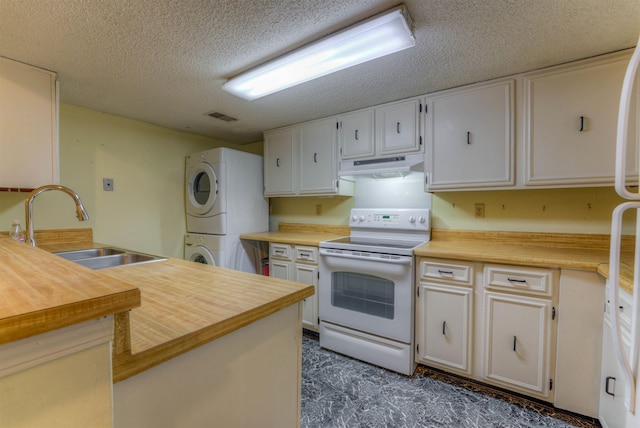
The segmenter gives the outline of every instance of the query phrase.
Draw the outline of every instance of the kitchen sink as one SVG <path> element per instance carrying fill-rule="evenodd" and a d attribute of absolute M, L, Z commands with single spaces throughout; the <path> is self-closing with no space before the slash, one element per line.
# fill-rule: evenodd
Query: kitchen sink
<path fill-rule="evenodd" d="M 53 253 L 59 256 L 68 260 L 75 261 L 81 259 L 85 259 L 90 258 L 107 256 L 119 254 L 124 254 L 126 250 L 122 250 L 114 248 L 89 248 L 91 249 L 86 249 L 71 251 L 59 252 Z"/>
<path fill-rule="evenodd" d="M 86 267 L 93 269 L 99 269 L 152 262 L 166 260 L 166 257 L 156 256 L 117 248 L 107 247 L 102 248 L 94 248 L 70 251 L 58 252 L 52 253 Z"/>

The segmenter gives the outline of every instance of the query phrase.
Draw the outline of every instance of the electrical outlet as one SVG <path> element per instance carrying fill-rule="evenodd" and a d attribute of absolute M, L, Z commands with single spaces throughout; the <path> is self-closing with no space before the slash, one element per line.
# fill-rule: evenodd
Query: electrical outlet
<path fill-rule="evenodd" d="M 319 216 L 320 215 L 322 214 L 322 205 L 319 204 L 315 206 L 315 214 Z"/>
<path fill-rule="evenodd" d="M 114 184 L 113 179 L 109 178 L 103 178 L 103 190 L 106 191 L 113 191 L 114 189 Z"/>
<path fill-rule="evenodd" d="M 476 203 L 474 206 L 475 219 L 476 218 L 484 218 L 485 216 L 485 204 L 483 203 Z"/>

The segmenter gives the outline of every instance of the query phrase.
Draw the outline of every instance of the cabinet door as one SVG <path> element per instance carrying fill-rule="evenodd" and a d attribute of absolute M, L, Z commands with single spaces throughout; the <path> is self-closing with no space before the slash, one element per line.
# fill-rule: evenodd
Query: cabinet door
<path fill-rule="evenodd" d="M 296 155 L 297 139 L 295 127 L 288 127 L 264 133 L 264 174 L 265 196 L 273 196 L 292 195 L 297 192 L 294 185 L 297 177 L 297 168 Z"/>
<path fill-rule="evenodd" d="M 288 280 L 293 280 L 292 273 L 293 269 L 292 266 L 292 262 L 290 262 L 279 260 L 275 260 L 271 259 L 269 268 L 270 276 L 271 277 Z"/>
<path fill-rule="evenodd" d="M 472 189 L 510 186 L 514 184 L 514 116 L 513 111 L 514 89 L 514 80 L 487 83 L 459 90 L 454 90 L 427 97 L 427 144 L 425 156 L 426 190 Z"/>
<path fill-rule="evenodd" d="M 0 122 L 0 187 L 21 188 L 35 188 L 46 184 L 59 183 L 58 172 L 57 101 L 55 85 L 55 75 L 56 74 L 0 57 Z"/>
<path fill-rule="evenodd" d="M 300 164 L 299 183 L 300 194 L 336 193 L 338 188 L 337 165 L 337 131 L 335 127 L 335 119 L 324 119 L 300 125 L 299 160 Z"/>
<path fill-rule="evenodd" d="M 471 375 L 472 369 L 471 363 L 472 341 L 472 325 L 473 289 L 446 285 L 440 285 L 421 282 L 417 311 L 418 324 L 417 329 L 418 354 L 417 359 L 421 362 L 465 375 Z"/>
<path fill-rule="evenodd" d="M 491 292 L 485 292 L 484 299 L 485 333 L 483 380 L 510 389 L 550 401 L 552 400 L 551 382 L 551 322 L 552 304 L 550 300 Z"/>
<path fill-rule="evenodd" d="M 619 100 L 625 72 L 629 58 L 629 54 L 619 54 L 603 59 L 560 67 L 543 72 L 533 73 L 525 77 L 525 184 L 531 186 L 562 185 L 612 184 L 614 180 L 616 135 Z M 630 181 L 637 183 L 638 171 L 636 121 L 636 103 L 632 103 L 630 115 L 627 170 Z"/>
<path fill-rule="evenodd" d="M 317 298 L 318 276 L 318 265 L 295 264 L 294 281 L 313 285 L 315 290 L 315 294 L 305 299 L 304 299 L 302 307 L 302 321 L 303 327 L 311 330 L 318 331 L 319 326 L 318 321 L 318 302 Z"/>
<path fill-rule="evenodd" d="M 341 146 L 341 159 L 346 160 L 351 159 L 372 157 L 375 155 L 374 124 L 374 109 L 369 110 L 360 111 L 344 115 L 339 118 L 339 131 Z"/>
<path fill-rule="evenodd" d="M 420 152 L 421 148 L 419 112 L 420 114 L 421 104 L 420 99 L 411 99 L 404 101 L 386 105 L 376 109 L 376 126 L 378 130 L 377 138 L 377 142 L 379 146 L 379 153 L 381 156 L 407 153 Z"/>

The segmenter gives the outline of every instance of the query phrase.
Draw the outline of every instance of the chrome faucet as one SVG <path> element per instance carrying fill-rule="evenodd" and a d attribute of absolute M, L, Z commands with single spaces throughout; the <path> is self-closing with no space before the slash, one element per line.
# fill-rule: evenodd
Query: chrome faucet
<path fill-rule="evenodd" d="M 79 221 L 85 221 L 89 219 L 89 217 L 85 209 L 79 196 L 72 190 L 66 187 L 59 185 L 46 185 L 35 189 L 30 193 L 25 203 L 26 226 L 27 232 L 27 242 L 33 246 L 36 246 L 36 242 L 34 238 L 32 215 L 32 204 L 36 196 L 46 191 L 53 190 L 59 190 L 69 195 L 74 200 L 76 208 L 76 215 Z"/>

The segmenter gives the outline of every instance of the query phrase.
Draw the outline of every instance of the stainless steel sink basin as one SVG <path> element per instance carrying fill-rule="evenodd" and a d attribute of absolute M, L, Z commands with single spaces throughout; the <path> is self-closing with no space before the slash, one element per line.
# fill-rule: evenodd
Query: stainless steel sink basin
<path fill-rule="evenodd" d="M 86 249 L 53 253 L 59 256 L 68 260 L 75 261 L 75 260 L 107 256 L 117 254 L 122 254 L 126 252 L 120 249 L 112 248 L 89 248 L 91 249 Z"/>
<path fill-rule="evenodd" d="M 53 253 L 66 259 L 92 269 L 100 269 L 128 265 L 138 264 L 166 260 L 166 258 L 117 248 L 106 247 L 104 248 L 94 248 L 71 251 Z"/>

